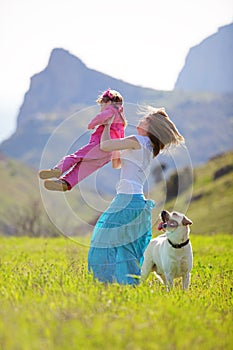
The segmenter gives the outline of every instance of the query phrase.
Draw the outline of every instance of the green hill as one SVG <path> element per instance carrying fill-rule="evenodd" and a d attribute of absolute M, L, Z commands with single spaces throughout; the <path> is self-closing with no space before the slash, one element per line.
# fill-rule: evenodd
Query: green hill
<path fill-rule="evenodd" d="M 214 158 L 204 165 L 194 170 L 195 178 L 192 200 L 188 212 L 194 223 L 193 226 L 193 232 L 199 234 L 207 234 L 211 235 L 220 232 L 233 234 L 233 217 L 232 213 L 233 205 L 233 183 L 232 179 L 233 169 L 233 152 L 229 152 Z"/>
<path fill-rule="evenodd" d="M 220 232 L 233 234 L 233 218 L 232 214 L 233 204 L 233 183 L 232 179 L 233 167 L 233 152 L 228 152 L 211 159 L 205 164 L 194 169 L 194 177 L 191 202 L 187 204 L 187 191 L 182 194 L 179 200 L 179 209 L 182 210 L 181 207 L 187 208 L 187 215 L 193 222 L 192 229 L 192 233 L 197 234 L 205 234 L 212 235 Z M 167 210 L 172 210 L 176 205 L 174 199 L 165 204 Z"/>
<path fill-rule="evenodd" d="M 30 221 L 33 215 L 38 217 L 42 211 L 39 192 L 38 181 L 36 174 L 36 171 L 27 166 L 24 165 L 15 160 L 5 157 L 0 154 L 0 179 L 1 183 L 0 200 L 0 232 L 4 234 L 16 234 L 16 227 L 19 227 Z"/>
<path fill-rule="evenodd" d="M 1 216 L 9 209 L 17 203 L 22 205 L 26 203 L 29 198 L 38 198 L 39 194 L 38 187 L 38 181 L 36 176 L 36 172 L 31 168 L 20 163 L 12 159 L 5 157 L 0 154 L 0 178 L 1 182 L 0 201 L 0 212 Z"/>
<path fill-rule="evenodd" d="M 0 156 L 0 178 L 1 182 L 0 201 L 0 232 L 3 234 L 24 234 L 33 236 L 46 235 L 54 235 L 59 233 L 55 229 L 54 223 L 51 219 L 51 212 L 56 211 L 62 214 L 64 209 L 64 205 L 70 207 L 73 213 L 77 214 L 79 221 L 74 215 L 72 234 L 77 235 L 82 235 L 90 232 L 96 219 L 105 208 L 100 203 L 100 198 L 96 192 L 86 189 L 88 193 L 80 191 L 78 187 L 65 195 L 61 194 L 49 193 L 50 209 L 47 208 L 41 198 L 39 183 L 36 170 L 28 167 L 14 160 Z M 162 209 L 174 210 L 187 211 L 187 216 L 193 221 L 192 230 L 192 234 L 205 234 L 212 235 L 220 232 L 225 233 L 233 233 L 233 220 L 232 216 L 233 200 L 233 183 L 232 179 L 233 165 L 233 151 L 214 157 L 205 164 L 194 169 L 194 180 L 191 199 L 187 200 L 190 189 L 182 193 L 177 204 L 177 200 L 166 200 L 166 194 L 161 189 L 161 185 L 156 183 L 150 194 L 151 198 L 155 199 L 157 205 L 154 215 L 154 234 L 158 235 L 157 227 L 158 215 Z M 104 205 L 107 206 L 113 195 L 102 195 L 106 201 Z M 67 217 L 60 215 L 63 221 L 63 226 L 67 224 Z M 49 223 L 48 217 L 47 212 L 53 224 Z M 89 201 L 85 200 L 88 196 Z"/>
<path fill-rule="evenodd" d="M 86 205 L 82 197 L 82 193 L 76 189 L 68 193 L 65 198 L 63 194 L 48 193 L 48 198 L 43 197 L 43 190 L 41 191 L 39 179 L 36 170 L 16 160 L 8 158 L 0 154 L 0 180 L 1 184 L 0 197 L 0 233 L 10 235 L 18 234 L 16 235 L 45 236 L 55 235 L 59 234 L 50 215 L 53 209 L 59 212 L 59 216 L 63 211 L 64 205 L 69 206 L 72 212 L 78 213 L 81 223 L 74 218 L 72 223 L 73 231 L 80 234 L 84 232 L 82 222 L 90 222 L 95 221 L 98 214 L 91 206 Z M 67 217 L 63 217 L 64 224 L 66 224 Z M 52 226 L 50 221 L 52 221 Z"/>

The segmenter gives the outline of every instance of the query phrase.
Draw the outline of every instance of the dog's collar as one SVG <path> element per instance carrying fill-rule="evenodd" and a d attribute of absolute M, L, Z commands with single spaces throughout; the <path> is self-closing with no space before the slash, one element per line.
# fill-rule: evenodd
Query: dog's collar
<path fill-rule="evenodd" d="M 169 244 L 174 248 L 179 249 L 185 246 L 189 243 L 189 239 L 188 239 L 184 242 L 179 244 L 175 244 L 173 243 L 168 239 Z"/>

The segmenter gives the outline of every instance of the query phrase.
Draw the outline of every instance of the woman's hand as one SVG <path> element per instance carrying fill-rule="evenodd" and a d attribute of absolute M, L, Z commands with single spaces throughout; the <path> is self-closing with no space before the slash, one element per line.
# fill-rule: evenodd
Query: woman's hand
<path fill-rule="evenodd" d="M 104 123 L 104 125 L 111 125 L 114 119 L 114 114 L 111 118 L 107 119 Z"/>
<path fill-rule="evenodd" d="M 117 151 L 127 149 L 139 149 L 142 147 L 141 146 L 136 137 L 132 135 L 124 138 L 116 139 L 111 139 L 110 132 L 110 127 L 114 117 L 112 117 L 108 119 L 108 124 L 106 124 L 102 133 L 100 143 L 100 150 L 107 152 Z"/>
<path fill-rule="evenodd" d="M 119 169 L 121 168 L 121 164 L 120 151 L 113 151 L 112 156 L 112 167 L 115 169 Z"/>

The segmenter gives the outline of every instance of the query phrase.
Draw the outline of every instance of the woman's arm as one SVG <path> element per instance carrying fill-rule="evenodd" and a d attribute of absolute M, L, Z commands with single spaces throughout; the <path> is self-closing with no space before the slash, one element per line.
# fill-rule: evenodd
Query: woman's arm
<path fill-rule="evenodd" d="M 110 129 L 111 123 L 107 124 L 105 127 L 101 137 L 100 148 L 103 151 L 109 152 L 114 151 L 128 149 L 140 149 L 141 147 L 136 137 L 134 136 L 129 136 L 124 138 L 116 139 L 111 139 L 110 134 Z"/>

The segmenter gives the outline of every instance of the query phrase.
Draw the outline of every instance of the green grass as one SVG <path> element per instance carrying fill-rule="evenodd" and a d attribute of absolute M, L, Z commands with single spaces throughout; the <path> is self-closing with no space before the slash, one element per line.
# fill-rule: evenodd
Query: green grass
<path fill-rule="evenodd" d="M 125 286 L 114 284 L 106 286 L 96 281 L 87 272 L 87 249 L 63 238 L 49 239 L 9 238 L 0 238 L 0 350 L 66 350 L 98 349 L 155 350 L 172 349 L 211 350 L 215 349 L 230 350 L 233 342 L 232 325 L 232 276 L 233 257 L 232 235 L 217 234 L 213 237 L 195 235 L 191 237 L 194 253 L 194 264 L 190 289 L 184 293 L 180 287 L 180 281 L 176 282 L 174 290 L 168 294 L 152 274 L 146 283 L 137 287 Z"/>
<path fill-rule="evenodd" d="M 125 350 L 197 350 L 231 350 L 233 341 L 232 324 L 233 319 L 232 282 L 233 251 L 232 238 L 233 219 L 232 215 L 233 197 L 232 172 L 213 181 L 214 172 L 223 166 L 233 163 L 233 151 L 195 169 L 195 181 L 193 189 L 193 197 L 202 193 L 202 197 L 190 203 L 187 214 L 193 221 L 190 236 L 194 252 L 194 264 L 190 289 L 185 292 L 181 291 L 181 281 L 176 281 L 174 290 L 168 294 L 152 274 L 146 283 L 137 287 L 123 286 L 115 284 L 106 286 L 93 280 L 92 276 L 87 273 L 87 249 L 63 238 L 50 239 L 8 238 L 0 237 L 0 350 L 80 350 L 84 349 Z M 4 185 L 1 192 L 0 214 L 2 218 L 15 205 L 27 205 L 29 196 L 33 198 L 39 196 L 37 174 L 11 160 L 0 162 L 1 181 Z M 159 185 L 151 196 L 159 203 Z M 185 194 L 179 199 L 181 208 L 187 206 Z M 172 210 L 174 202 L 166 202 L 165 209 Z M 83 216 L 90 216 L 83 205 Z M 155 225 L 153 229 L 155 236 L 159 234 Z M 85 243 L 88 238 L 80 238 Z M 158 203 L 156 210 L 160 210 Z"/>

